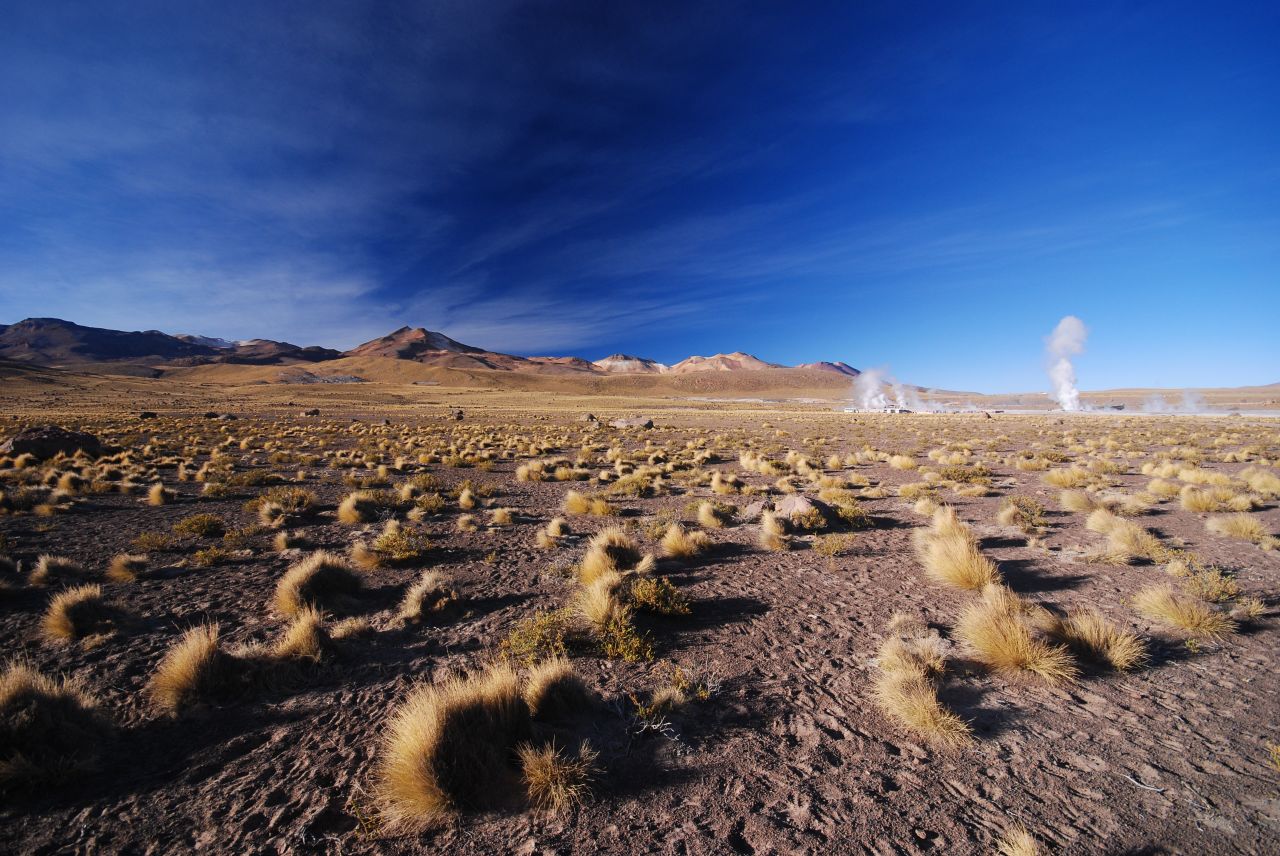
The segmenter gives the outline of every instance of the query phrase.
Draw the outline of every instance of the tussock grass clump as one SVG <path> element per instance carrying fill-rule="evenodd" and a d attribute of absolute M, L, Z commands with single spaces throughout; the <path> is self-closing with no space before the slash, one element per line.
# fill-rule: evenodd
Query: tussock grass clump
<path fill-rule="evenodd" d="M 961 589 L 978 590 L 990 584 L 999 582 L 1000 576 L 995 564 L 984 556 L 972 541 L 956 535 L 937 535 L 927 539 L 922 559 L 926 574 L 933 581 Z"/>
<path fill-rule="evenodd" d="M 669 558 L 686 559 L 696 557 L 707 549 L 711 543 L 711 539 L 703 532 L 697 530 L 690 532 L 678 523 L 672 523 L 666 531 L 660 543 L 662 555 Z"/>
<path fill-rule="evenodd" d="M 1074 680 L 1079 673 L 1068 650 L 1045 639 L 1045 628 L 1053 626 L 1052 618 L 1041 608 L 1031 605 L 1003 586 L 992 585 L 984 589 L 982 599 L 967 606 L 962 610 L 955 628 L 956 635 L 973 649 L 978 660 L 996 671 L 1015 674 L 1030 673 L 1052 684 Z"/>
<path fill-rule="evenodd" d="M 1280 497 L 1280 476 L 1273 471 L 1259 467 L 1250 466 L 1237 474 L 1252 490 L 1264 497 L 1273 498 Z"/>
<path fill-rule="evenodd" d="M 1075 465 L 1069 467 L 1053 469 L 1045 472 L 1041 479 L 1048 485 L 1060 488 L 1075 488 L 1084 486 L 1090 483 L 1094 477 L 1090 472 Z"/>
<path fill-rule="evenodd" d="M 139 575 L 145 572 L 148 564 L 148 556 L 139 554 L 122 554 L 113 557 L 105 573 L 106 578 L 114 582 L 125 583 L 135 581 Z"/>
<path fill-rule="evenodd" d="M 104 600 L 101 585 L 92 584 L 66 589 L 56 594 L 50 602 L 42 619 L 41 630 L 46 638 L 57 641 L 72 641 L 108 633 L 114 630 L 119 611 Z"/>
<path fill-rule="evenodd" d="M 501 643 L 502 653 L 521 663 L 532 665 L 544 660 L 564 656 L 568 651 L 568 641 L 573 631 L 574 613 L 570 607 L 539 613 L 518 622 Z"/>
<path fill-rule="evenodd" d="M 597 774 L 596 763 L 598 755 L 585 740 L 579 747 L 576 756 L 565 756 L 553 743 L 538 748 L 531 744 L 523 744 L 517 748 L 526 793 L 531 804 L 536 808 L 553 814 L 583 802 L 590 793 L 590 780 Z"/>
<path fill-rule="evenodd" d="M 287 550 L 305 547 L 308 543 L 307 539 L 302 535 L 295 532 L 285 531 L 281 531 L 276 533 L 272 540 L 272 549 L 277 552 L 282 552 Z"/>
<path fill-rule="evenodd" d="M 1119 629 L 1094 608 L 1088 607 L 1071 612 L 1056 628 L 1056 635 L 1079 655 L 1108 664 L 1117 671 L 1130 671 L 1143 665 L 1147 659 L 1146 648 L 1141 639 L 1133 633 Z"/>
<path fill-rule="evenodd" d="M 283 635 L 270 648 L 271 657 L 277 660 L 319 662 L 332 647 L 331 636 L 325 631 L 323 613 L 312 607 L 307 607 L 298 612 L 293 618 Z"/>
<path fill-rule="evenodd" d="M 362 585 L 360 576 L 343 557 L 327 551 L 317 551 L 289 568 L 277 584 L 274 599 L 275 610 L 288 617 L 296 615 L 308 606 L 340 610 L 347 607 L 353 598 L 360 593 Z"/>
<path fill-rule="evenodd" d="M 569 529 L 562 517 L 556 517 L 549 521 L 545 528 L 538 531 L 535 537 L 535 545 L 542 549 L 553 549 L 559 546 L 562 538 L 569 533 Z"/>
<path fill-rule="evenodd" d="M 763 511 L 761 518 L 758 540 L 759 546 L 763 549 L 770 551 L 779 552 L 789 550 L 791 545 L 790 538 L 787 534 L 785 524 L 779 516 L 772 511 Z"/>
<path fill-rule="evenodd" d="M 412 623 L 418 623 L 447 612 L 458 603 L 459 597 L 448 576 L 436 571 L 426 571 L 406 592 L 400 604 L 398 614 L 401 620 Z"/>
<path fill-rule="evenodd" d="M 889 457 L 888 463 L 891 468 L 899 470 L 915 470 L 919 466 L 916 460 L 912 457 L 904 455 L 896 454 Z"/>
<path fill-rule="evenodd" d="M 1059 503 L 1064 510 L 1077 513 L 1087 513 L 1099 508 L 1100 504 L 1093 494 L 1083 490 L 1062 490 L 1059 495 Z"/>
<path fill-rule="evenodd" d="M 217 623 L 190 628 L 169 648 L 157 667 L 148 685 L 148 691 L 154 703 L 164 711 L 173 714 L 223 691 L 227 684 L 231 667 L 231 657 L 220 648 L 220 631 Z"/>
<path fill-rule="evenodd" d="M 1235 632 L 1236 624 L 1228 615 L 1199 600 L 1179 593 L 1167 585 L 1152 585 L 1138 592 L 1133 601 L 1138 612 L 1168 627 L 1182 632 L 1192 638 L 1220 639 Z"/>
<path fill-rule="evenodd" d="M 632 662 L 653 659 L 653 647 L 648 638 L 636 630 L 634 623 L 633 607 L 619 596 L 624 580 L 618 572 L 608 572 L 600 576 L 577 592 L 573 600 L 573 607 L 578 616 L 593 630 L 605 656 Z"/>
<path fill-rule="evenodd" d="M 387 521 L 382 532 L 368 545 L 358 541 L 352 548 L 352 559 L 358 566 L 368 569 L 392 566 L 401 566 L 422 561 L 432 546 L 425 533 L 417 529 L 402 527 L 395 519 Z"/>
<path fill-rule="evenodd" d="M 1038 856 L 1040 849 L 1034 836 L 1022 824 L 1015 824 L 1004 831 L 997 843 L 998 853 L 1002 856 Z"/>
<path fill-rule="evenodd" d="M 853 534 L 827 534 L 816 536 L 811 547 L 814 552 L 828 559 L 833 559 L 837 556 L 852 550 L 856 542 Z"/>
<path fill-rule="evenodd" d="M 553 656 L 532 666 L 527 675 L 524 688 L 524 697 L 532 717 L 539 720 L 553 721 L 573 717 L 594 706 L 595 700 L 587 686 L 577 674 L 569 660 L 561 656 Z"/>
<path fill-rule="evenodd" d="M 30 583 L 39 585 L 80 578 L 86 575 L 85 569 L 78 563 L 68 558 L 45 554 L 38 556 L 37 562 L 29 576 Z"/>
<path fill-rule="evenodd" d="M 95 767 L 109 729 L 98 711 L 95 700 L 75 685 L 53 679 L 23 664 L 9 663 L 0 674 L 0 791 L 14 791 L 42 785 L 63 783 Z"/>
<path fill-rule="evenodd" d="M 1238 513 L 1229 515 L 1209 518 L 1206 522 L 1206 528 L 1209 532 L 1227 537 L 1246 540 L 1260 544 L 1268 538 L 1269 534 L 1261 521 L 1247 513 Z"/>
<path fill-rule="evenodd" d="M 186 517 L 174 524 L 173 529 L 174 534 L 198 537 L 219 537 L 226 531 L 225 523 L 222 518 L 216 515 L 207 513 L 200 513 Z"/>
<path fill-rule="evenodd" d="M 566 493 L 563 504 L 563 508 L 566 513 L 572 515 L 611 516 L 617 512 L 608 501 L 600 497 L 592 497 L 575 490 L 571 490 Z"/>
<path fill-rule="evenodd" d="M 1014 527 L 1025 533 L 1032 533 L 1046 525 L 1044 506 L 1032 497 L 1015 495 L 1006 497 L 1002 502 L 997 518 L 997 522 L 1004 526 Z"/>
<path fill-rule="evenodd" d="M 391 829 L 420 830 L 441 825 L 457 812 L 500 807 L 511 803 L 521 787 L 521 775 L 514 765 L 517 748 L 531 736 L 530 715 L 517 673 L 508 665 L 498 663 L 480 675 L 454 679 L 414 690 L 393 714 L 382 744 L 376 771 L 376 792 L 382 818 Z"/>
<path fill-rule="evenodd" d="M 1114 562 L 1125 562 L 1138 558 L 1156 561 L 1165 553 L 1157 538 L 1148 530 L 1130 521 L 1121 518 L 1105 508 L 1096 508 L 1086 520 L 1086 528 L 1107 536 L 1108 542 L 1106 557 Z"/>
<path fill-rule="evenodd" d="M 927 517 L 931 517 L 940 507 L 933 497 L 929 496 L 925 496 L 916 501 L 912 507 L 914 513 Z"/>
<path fill-rule="evenodd" d="M 938 697 L 936 682 L 945 667 L 945 644 L 936 633 L 928 633 L 923 626 L 912 622 L 894 621 L 890 627 L 894 632 L 882 645 L 878 659 L 879 673 L 874 684 L 875 699 L 884 712 L 903 726 L 933 744 L 945 747 L 956 747 L 970 742 L 972 735 L 969 725 L 942 704 Z"/>
<path fill-rule="evenodd" d="M 641 610 L 662 615 L 688 615 L 692 610 L 688 599 L 669 579 L 660 576 L 633 577 L 628 592 L 628 596 L 632 605 Z"/>
<path fill-rule="evenodd" d="M 709 501 L 703 501 L 698 505 L 696 516 L 698 524 L 704 528 L 711 529 L 719 529 L 724 527 L 731 515 L 715 504 Z"/>
<path fill-rule="evenodd" d="M 160 482 L 152 485 L 147 494 L 147 504 L 151 506 L 162 506 L 173 502 L 177 496 L 173 490 L 166 489 Z"/>
<path fill-rule="evenodd" d="M 1198 489 L 1187 484 L 1180 490 L 1180 505 L 1184 510 L 1197 513 L 1217 512 L 1223 510 L 1223 502 L 1211 491 Z"/>
<path fill-rule="evenodd" d="M 936 582 L 961 589 L 978 590 L 990 584 L 999 582 L 1000 576 L 995 564 L 981 554 L 971 529 L 957 517 L 953 507 L 942 506 L 935 512 L 929 530 L 916 530 L 914 538 L 916 552 L 928 578 Z"/>
<path fill-rule="evenodd" d="M 164 552 L 176 551 L 180 546 L 179 540 L 174 536 L 165 532 L 142 532 L 130 542 L 130 548 L 141 553 Z"/>
<path fill-rule="evenodd" d="M 652 567 L 653 561 L 651 557 L 643 556 L 636 541 L 622 529 L 618 527 L 608 527 L 595 535 L 588 543 L 588 549 L 578 569 L 578 578 L 583 584 L 588 586 L 602 576 L 612 573 L 620 573 L 631 570 L 645 572 Z"/>
<path fill-rule="evenodd" d="M 384 512 L 394 508 L 397 504 L 396 495 L 381 491 L 365 490 L 358 490 L 347 495 L 338 506 L 337 515 L 340 522 L 347 525 L 356 525 L 377 520 Z"/>

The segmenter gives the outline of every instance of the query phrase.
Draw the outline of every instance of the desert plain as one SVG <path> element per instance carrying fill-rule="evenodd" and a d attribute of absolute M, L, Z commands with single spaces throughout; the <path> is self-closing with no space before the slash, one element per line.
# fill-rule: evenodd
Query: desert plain
<path fill-rule="evenodd" d="M 997 413 L 847 414 L 830 401 L 699 400 L 696 392 L 484 388 L 406 383 L 283 385 L 214 377 L 132 378 L 10 367 L 0 382 L 0 440 L 46 425 L 91 435 L 100 448 L 0 455 L 0 637 L 7 665 L 0 686 L 1 849 L 8 852 L 467 853 L 1277 853 L 1280 801 L 1276 610 L 1280 564 L 1280 423 L 1269 416 Z"/>

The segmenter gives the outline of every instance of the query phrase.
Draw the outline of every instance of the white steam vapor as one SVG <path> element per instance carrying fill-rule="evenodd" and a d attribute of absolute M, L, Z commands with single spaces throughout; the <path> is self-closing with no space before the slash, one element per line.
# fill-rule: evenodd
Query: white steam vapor
<path fill-rule="evenodd" d="M 1079 411 L 1081 407 L 1079 393 L 1076 384 L 1075 370 L 1070 358 L 1083 352 L 1088 333 L 1084 323 L 1077 317 L 1069 315 L 1061 319 L 1046 341 L 1046 352 L 1050 362 L 1048 373 L 1054 388 L 1052 394 L 1064 411 Z"/>
<path fill-rule="evenodd" d="M 914 388 L 905 386 L 892 377 L 887 368 L 874 368 L 863 371 L 854 381 L 854 396 L 859 410 L 879 410 L 891 407 L 916 411 L 927 410 L 926 406 Z"/>
<path fill-rule="evenodd" d="M 1181 396 L 1181 405 L 1176 405 L 1169 402 L 1160 394 L 1154 394 L 1148 397 L 1143 405 L 1143 412 L 1150 413 L 1177 413 L 1196 414 L 1208 411 L 1204 397 L 1199 393 L 1189 390 L 1184 390 Z"/>

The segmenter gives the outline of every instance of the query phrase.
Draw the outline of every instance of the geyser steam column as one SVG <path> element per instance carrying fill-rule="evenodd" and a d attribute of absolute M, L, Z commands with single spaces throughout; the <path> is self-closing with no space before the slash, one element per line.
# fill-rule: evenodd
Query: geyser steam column
<path fill-rule="evenodd" d="M 1074 367 L 1070 358 L 1083 352 L 1088 332 L 1083 322 L 1075 316 L 1069 315 L 1062 318 L 1046 341 L 1046 351 L 1048 359 L 1048 373 L 1054 388 L 1052 394 L 1064 411 L 1080 411 L 1081 406 Z"/>

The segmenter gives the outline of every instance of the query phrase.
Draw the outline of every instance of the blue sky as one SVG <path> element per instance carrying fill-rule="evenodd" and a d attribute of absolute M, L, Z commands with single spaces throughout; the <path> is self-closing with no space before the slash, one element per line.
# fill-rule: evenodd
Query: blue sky
<path fill-rule="evenodd" d="M 0 35 L 0 322 L 50 315 L 95 325 L 348 347 L 407 323 L 498 351 L 602 356 L 619 350 L 671 362 L 693 353 L 745 350 L 784 364 L 836 358 L 930 386 L 988 391 L 1044 389 L 1043 339 L 1064 314 L 1079 315 L 1091 329 L 1087 352 L 1076 361 L 1082 387 L 1239 385 L 1280 381 L 1280 6 L 1271 3 L 991 4 L 645 2 L 217 3 L 16 2 Z"/>

